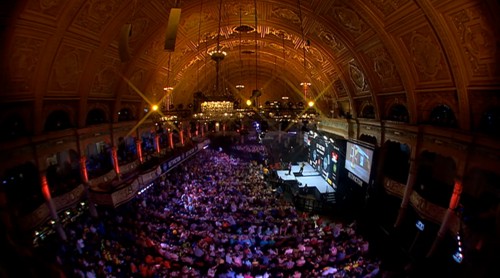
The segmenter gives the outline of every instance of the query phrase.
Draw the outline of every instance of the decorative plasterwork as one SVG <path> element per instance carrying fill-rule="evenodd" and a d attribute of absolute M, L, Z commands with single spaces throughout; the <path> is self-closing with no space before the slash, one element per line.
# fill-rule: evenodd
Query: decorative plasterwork
<path fill-rule="evenodd" d="M 29 91 L 35 72 L 35 70 L 38 64 L 41 50 L 45 44 L 44 40 L 34 38 L 30 37 L 18 36 L 14 38 L 13 51 L 9 58 L 8 67 L 9 65 L 9 80 L 10 90 L 14 92 L 25 92 Z"/>
<path fill-rule="evenodd" d="M 441 207 L 434 204 L 428 201 L 424 198 L 420 196 L 417 192 L 413 191 L 410 197 L 410 202 L 419 215 L 424 218 L 432 221 L 436 223 L 441 223 L 442 219 L 443 219 L 446 212 L 446 208 Z"/>
<path fill-rule="evenodd" d="M 111 96 L 115 94 L 116 87 L 120 79 L 118 72 L 119 72 L 119 65 L 116 60 L 110 57 L 105 57 L 99 70 L 96 74 L 92 86 L 90 90 L 90 95 L 96 96 L 103 95 Z"/>
<path fill-rule="evenodd" d="M 119 10 L 119 6 L 125 2 L 118 0 L 88 0 L 80 10 L 75 19 L 74 24 L 79 26 L 93 33 L 98 34 L 104 29 L 103 27 L 109 23 L 113 17 L 115 17 Z"/>
<path fill-rule="evenodd" d="M 132 21 L 131 23 L 132 27 L 129 38 L 129 43 L 133 48 L 135 44 L 140 43 L 143 39 L 147 37 L 151 31 L 150 29 L 152 22 L 146 16 L 142 15 L 138 16 L 136 16 Z"/>
<path fill-rule="evenodd" d="M 412 54 L 414 58 L 415 65 L 418 71 L 428 77 L 433 78 L 437 75 L 438 71 L 442 69 L 440 62 L 441 56 L 439 47 L 436 42 L 433 42 L 430 37 L 426 37 L 415 32 L 411 38 L 411 48 Z"/>
<path fill-rule="evenodd" d="M 142 58 L 149 61 L 156 61 L 163 52 L 164 43 L 163 38 L 157 36 L 154 40 L 150 40 L 148 45 L 145 47 L 144 52 Z"/>
<path fill-rule="evenodd" d="M 382 88 L 387 88 L 402 87 L 401 79 L 393 61 L 391 57 L 385 48 L 382 45 L 372 48 L 365 53 L 372 60 L 373 70 L 379 79 Z"/>
<path fill-rule="evenodd" d="M 242 17 L 251 17 L 253 20 L 254 12 L 255 14 L 255 9 L 253 1 L 234 0 L 232 1 L 227 1 L 227 5 L 224 5 L 225 11 L 228 14 L 234 16 L 240 16 L 240 7 L 241 9 L 241 13 Z"/>
<path fill-rule="evenodd" d="M 281 29 L 272 28 L 272 27 L 267 30 L 269 30 L 269 34 L 271 34 L 281 39 L 285 38 L 285 41 L 292 41 L 293 39 L 293 35 Z"/>
<path fill-rule="evenodd" d="M 280 18 L 290 22 L 291 23 L 296 24 L 300 24 L 300 19 L 298 15 L 296 13 L 289 9 L 281 7 L 277 7 L 279 8 L 273 8 L 272 13 L 272 15 L 278 18 Z"/>
<path fill-rule="evenodd" d="M 49 94 L 57 94 L 62 91 L 67 93 L 72 92 L 76 94 L 78 90 L 78 86 L 89 52 L 88 50 L 80 49 L 67 44 L 63 44 L 60 49 L 55 59 L 53 69 L 48 88 Z"/>
<path fill-rule="evenodd" d="M 419 82 L 424 83 L 428 82 L 436 83 L 436 81 L 446 81 L 451 83 L 451 76 L 449 71 L 439 43 L 429 26 L 425 26 L 416 31 L 405 34 L 402 38 L 411 58 Z"/>
<path fill-rule="evenodd" d="M 144 81 L 145 71 L 146 70 L 140 69 L 136 69 L 132 74 L 130 80 L 129 79 L 130 84 L 129 85 L 127 81 L 127 87 L 129 95 L 130 96 L 137 96 L 137 92 L 134 88 L 134 86 L 137 90 L 142 91 Z"/>
<path fill-rule="evenodd" d="M 472 77 L 479 78 L 486 78 L 491 79 L 500 77 L 500 71 L 498 71 L 498 59 L 496 59 L 497 51 L 500 41 L 490 26 L 494 26 L 486 15 L 481 7 L 477 6 L 466 8 L 450 14 L 450 20 L 454 26 L 463 49 L 470 67 L 470 73 Z"/>
<path fill-rule="evenodd" d="M 454 158 L 454 155 L 457 155 L 465 157 L 465 153 L 463 152 L 467 150 L 467 145 L 448 138 L 440 137 L 430 135 L 427 135 L 423 136 L 423 143 L 424 143 L 426 148 L 427 148 L 434 145 L 437 149 L 439 149 L 443 148 L 452 151 L 446 155 L 449 155 L 456 160 L 460 160 Z"/>
<path fill-rule="evenodd" d="M 333 83 L 333 85 L 338 97 L 340 98 L 345 97 L 347 97 L 347 92 L 341 80 L 340 79 L 336 79 Z"/>
<path fill-rule="evenodd" d="M 368 28 L 367 26 L 355 11 L 350 8 L 346 6 L 336 6 L 331 8 L 330 13 L 339 24 L 344 29 L 348 32 L 355 37 L 358 37 L 365 32 Z"/>
<path fill-rule="evenodd" d="M 174 84 L 166 84 L 167 80 L 166 76 L 165 76 L 161 74 L 157 74 L 152 82 L 151 87 L 147 89 L 147 90 L 152 92 L 152 96 L 151 100 L 155 103 L 157 103 L 163 98 L 166 93 L 167 92 L 163 89 L 167 86 L 175 87 L 172 85 Z"/>
<path fill-rule="evenodd" d="M 440 105 L 445 105 L 451 108 L 454 114 L 457 119 L 459 118 L 458 109 L 458 98 L 456 92 L 452 91 L 442 91 L 438 93 L 436 92 L 419 92 L 416 94 L 417 106 L 418 118 L 419 122 L 425 122 L 429 121 L 431 111 L 436 107 Z"/>
<path fill-rule="evenodd" d="M 348 70 L 350 78 L 353 84 L 355 89 L 355 93 L 358 95 L 359 94 L 369 93 L 369 86 L 366 78 L 363 72 L 362 71 L 354 61 L 351 61 L 348 65 Z"/>
<path fill-rule="evenodd" d="M 319 23 L 316 23 L 313 28 L 312 33 L 319 37 L 321 41 L 331 48 L 333 51 L 334 49 L 334 54 L 336 54 L 341 51 L 345 50 L 345 47 L 339 39 L 332 33 L 330 29 Z"/>
<path fill-rule="evenodd" d="M 383 184 L 386 191 L 388 193 L 394 196 L 401 198 L 403 197 L 405 188 L 405 185 L 397 182 L 393 180 L 388 178 L 384 178 L 384 182 Z"/>
<path fill-rule="evenodd" d="M 379 11 L 383 13 L 385 17 L 386 17 L 396 12 L 402 7 L 407 4 L 411 0 L 370 0 L 370 1 Z"/>
<path fill-rule="evenodd" d="M 38 14 L 48 15 L 49 16 L 55 18 L 57 18 L 64 7 L 64 4 L 68 2 L 61 0 L 29 0 L 26 9 Z"/>

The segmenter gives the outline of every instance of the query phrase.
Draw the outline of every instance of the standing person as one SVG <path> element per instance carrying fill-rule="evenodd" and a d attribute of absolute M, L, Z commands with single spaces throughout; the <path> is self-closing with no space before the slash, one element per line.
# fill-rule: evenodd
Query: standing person
<path fill-rule="evenodd" d="M 288 174 L 289 175 L 290 175 L 292 170 L 292 162 L 289 162 L 288 167 L 288 171 L 289 169 Z"/>
<path fill-rule="evenodd" d="M 304 169 L 305 165 L 305 164 L 306 163 L 302 162 L 300 168 L 299 172 L 301 175 Z"/>

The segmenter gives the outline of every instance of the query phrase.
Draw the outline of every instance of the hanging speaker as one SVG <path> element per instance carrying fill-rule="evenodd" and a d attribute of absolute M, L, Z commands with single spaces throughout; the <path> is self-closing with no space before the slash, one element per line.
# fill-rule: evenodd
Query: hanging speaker
<path fill-rule="evenodd" d="M 132 25 L 130 24 L 124 24 L 121 30 L 119 41 L 119 54 L 121 62 L 126 62 L 130 60 L 131 58 L 129 46 L 129 38 L 131 34 L 131 29 Z"/>
<path fill-rule="evenodd" d="M 168 51 L 173 52 L 175 49 L 176 36 L 179 23 L 180 20 L 181 10 L 180 8 L 171 8 L 170 13 L 168 20 L 164 49 Z"/>

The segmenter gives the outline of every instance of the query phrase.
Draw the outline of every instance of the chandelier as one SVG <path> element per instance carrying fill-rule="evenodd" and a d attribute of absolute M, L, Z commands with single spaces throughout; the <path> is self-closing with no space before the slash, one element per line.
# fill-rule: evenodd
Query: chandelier
<path fill-rule="evenodd" d="M 200 104 L 201 112 L 194 115 L 195 118 L 199 120 L 212 121 L 222 121 L 234 117 L 234 100 L 232 95 L 224 90 L 220 89 L 220 63 L 224 60 L 227 55 L 227 53 L 220 48 L 221 22 L 222 0 L 219 0 L 219 12 L 218 25 L 217 44 L 215 50 L 208 52 L 208 54 L 215 63 L 216 76 L 215 81 L 215 90 L 206 96 L 203 102 Z"/>

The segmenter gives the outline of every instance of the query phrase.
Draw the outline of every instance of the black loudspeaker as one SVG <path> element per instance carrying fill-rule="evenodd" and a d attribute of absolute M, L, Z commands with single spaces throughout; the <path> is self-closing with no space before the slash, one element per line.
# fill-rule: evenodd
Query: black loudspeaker
<path fill-rule="evenodd" d="M 164 49 L 171 52 L 175 51 L 176 36 L 179 23 L 181 14 L 181 9 L 179 8 L 172 8 L 170 11 L 170 15 L 169 15 L 167 28 L 165 42 Z"/>
<path fill-rule="evenodd" d="M 125 62 L 129 61 L 131 57 L 130 53 L 129 44 L 129 38 L 131 34 L 131 29 L 132 25 L 130 24 L 124 24 L 121 30 L 119 41 L 119 54 L 121 62 Z"/>

